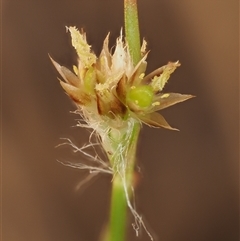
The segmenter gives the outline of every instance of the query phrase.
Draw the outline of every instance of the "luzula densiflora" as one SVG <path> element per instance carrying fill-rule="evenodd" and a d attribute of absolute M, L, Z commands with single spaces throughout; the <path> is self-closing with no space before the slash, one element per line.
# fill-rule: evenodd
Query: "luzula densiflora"
<path fill-rule="evenodd" d="M 162 115 L 156 112 L 189 99 L 193 95 L 184 95 L 176 93 L 163 93 L 162 91 L 170 76 L 180 64 L 179 62 L 170 62 L 163 66 L 148 74 L 145 73 L 147 65 L 146 61 L 148 54 L 146 50 L 146 42 L 143 41 L 141 51 L 142 57 L 140 61 L 134 66 L 127 43 L 124 40 L 122 33 L 116 41 L 116 45 L 114 51 L 108 50 L 109 34 L 104 41 L 102 50 L 98 58 L 91 49 L 91 46 L 87 43 L 86 34 L 75 27 L 69 27 L 66 29 L 70 32 L 73 46 L 76 50 L 78 58 L 77 65 L 74 65 L 72 71 L 60 65 L 51 58 L 53 63 L 63 80 L 60 81 L 61 86 L 69 96 L 75 103 L 78 111 L 88 127 L 92 128 L 105 152 L 107 159 L 105 163 L 97 162 L 98 169 L 94 166 L 87 169 L 100 170 L 112 173 L 113 177 L 117 174 L 121 176 L 123 184 L 126 188 L 126 197 L 129 202 L 128 191 L 128 184 L 126 175 L 128 167 L 128 153 L 132 131 L 135 123 L 143 123 L 153 127 L 160 127 L 172 130 L 177 130 L 169 125 Z M 141 224 L 141 219 L 129 203 L 131 211 Z"/>

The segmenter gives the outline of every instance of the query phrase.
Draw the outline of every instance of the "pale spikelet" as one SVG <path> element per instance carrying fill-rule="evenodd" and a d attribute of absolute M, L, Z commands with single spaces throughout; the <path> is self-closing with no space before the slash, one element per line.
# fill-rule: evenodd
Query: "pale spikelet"
<path fill-rule="evenodd" d="M 151 85 L 152 86 L 154 91 L 157 92 L 162 91 L 165 85 L 170 77 L 170 75 L 174 72 L 176 68 L 180 66 L 180 65 L 179 61 L 175 62 L 170 62 L 166 65 L 162 67 L 160 71 L 159 76 L 158 75 L 154 76 L 152 80 Z"/>
<path fill-rule="evenodd" d="M 87 68 L 91 66 L 92 66 L 92 64 L 96 63 L 96 55 L 92 53 L 91 52 L 91 46 L 87 44 L 86 37 L 86 35 L 84 34 L 80 34 L 80 33 L 76 27 L 67 27 L 67 30 L 70 32 L 72 40 L 72 44 L 74 48 L 75 48 L 77 53 L 84 68 L 86 67 Z"/>

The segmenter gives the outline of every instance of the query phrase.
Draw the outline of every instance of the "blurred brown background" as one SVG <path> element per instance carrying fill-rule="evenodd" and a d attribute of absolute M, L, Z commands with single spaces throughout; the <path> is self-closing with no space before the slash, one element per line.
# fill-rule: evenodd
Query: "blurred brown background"
<path fill-rule="evenodd" d="M 181 132 L 173 132 L 160 129 L 143 128 L 139 145 L 138 162 L 141 169 L 141 182 L 136 191 L 137 208 L 145 217 L 149 226 L 157 236 L 159 241 L 239 241 L 238 207 L 239 109 L 239 1 L 235 0 L 224 1 L 216 0 L 139 0 L 139 11 L 142 37 L 146 38 L 150 52 L 148 60 L 148 73 L 170 61 L 180 60 L 182 65 L 171 78 L 164 91 L 169 91 L 196 95 L 198 97 L 162 112 L 172 126 L 179 128 Z M 84 130 L 71 127 L 76 123 L 77 116 L 68 112 L 75 108 L 60 87 L 56 78 L 57 74 L 48 58 L 48 52 L 60 63 L 69 67 L 77 60 L 65 29 L 66 25 L 75 25 L 86 30 L 94 51 L 98 54 L 107 32 L 111 31 L 111 45 L 113 45 L 123 23 L 123 0 L 80 0 L 76 1 L 62 0 L 56 1 L 2 0 L 2 119 L 3 123 L 2 134 L 2 241 L 96 241 L 107 220 L 109 202 L 111 177 L 103 175 L 82 191 L 74 191 L 77 184 L 87 176 L 86 172 L 65 167 L 55 160 L 74 160 L 70 149 L 54 148 L 61 142 L 60 137 L 70 137 L 80 146 L 88 141 L 88 133 Z M 129 224 L 129 240 L 150 240 L 144 233 L 137 239 Z"/>

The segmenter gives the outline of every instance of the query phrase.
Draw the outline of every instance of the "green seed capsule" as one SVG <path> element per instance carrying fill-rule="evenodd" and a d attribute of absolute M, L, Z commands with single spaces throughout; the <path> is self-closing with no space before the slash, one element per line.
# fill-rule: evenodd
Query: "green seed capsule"
<path fill-rule="evenodd" d="M 134 87 L 136 86 L 131 87 L 127 95 L 127 100 L 128 102 L 132 102 L 141 108 L 145 108 L 149 107 L 152 103 L 154 94 L 151 86 L 146 86 L 142 85 L 144 86 L 140 86 Z"/>

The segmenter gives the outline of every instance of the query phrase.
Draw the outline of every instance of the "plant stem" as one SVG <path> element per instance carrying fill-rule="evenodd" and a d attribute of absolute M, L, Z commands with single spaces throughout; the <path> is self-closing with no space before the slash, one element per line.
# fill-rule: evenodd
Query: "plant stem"
<path fill-rule="evenodd" d="M 126 220 L 127 212 L 127 203 L 126 192 L 122 176 L 120 176 L 120 173 L 116 172 L 113 179 L 112 188 L 111 206 L 110 219 L 110 227 L 107 241 L 124 241 L 125 239 Z M 126 179 L 126 183 L 128 195 L 128 197 L 132 195 L 129 193 L 130 187 L 132 187 L 133 178 L 135 162 L 136 152 L 136 147 L 140 129 L 140 123 L 135 123 L 132 133 L 129 147 L 127 155 L 127 164 L 128 164 L 125 175 Z"/>
<path fill-rule="evenodd" d="M 125 239 L 126 219 L 126 213 L 127 207 L 126 198 L 123 185 L 122 180 L 119 174 L 117 174 L 114 178 L 112 185 L 111 209 L 110 219 L 109 236 L 108 241 L 124 241 Z"/>
<path fill-rule="evenodd" d="M 137 4 L 137 0 L 124 0 L 124 13 L 125 29 L 125 33 L 130 52 L 134 65 L 138 63 L 141 58 L 140 35 L 139 30 L 138 15 Z"/>
<path fill-rule="evenodd" d="M 136 149 L 140 128 L 140 123 L 135 122 L 130 138 L 130 144 L 129 142 L 128 152 L 126 156 L 127 160 L 127 164 L 126 173 L 124 173 L 126 183 L 124 185 L 123 177 L 116 171 L 113 178 L 112 187 L 111 205 L 110 216 L 109 230 L 105 237 L 107 241 L 124 241 L 125 239 L 126 220 L 127 214 L 127 206 L 126 187 L 127 191 L 128 197 L 132 197 L 129 191 L 132 186 L 136 154 Z M 137 0 L 124 0 L 124 9 L 125 31 L 126 39 L 133 63 L 135 65 L 140 61 L 141 57 L 139 28 L 138 21 Z"/>

